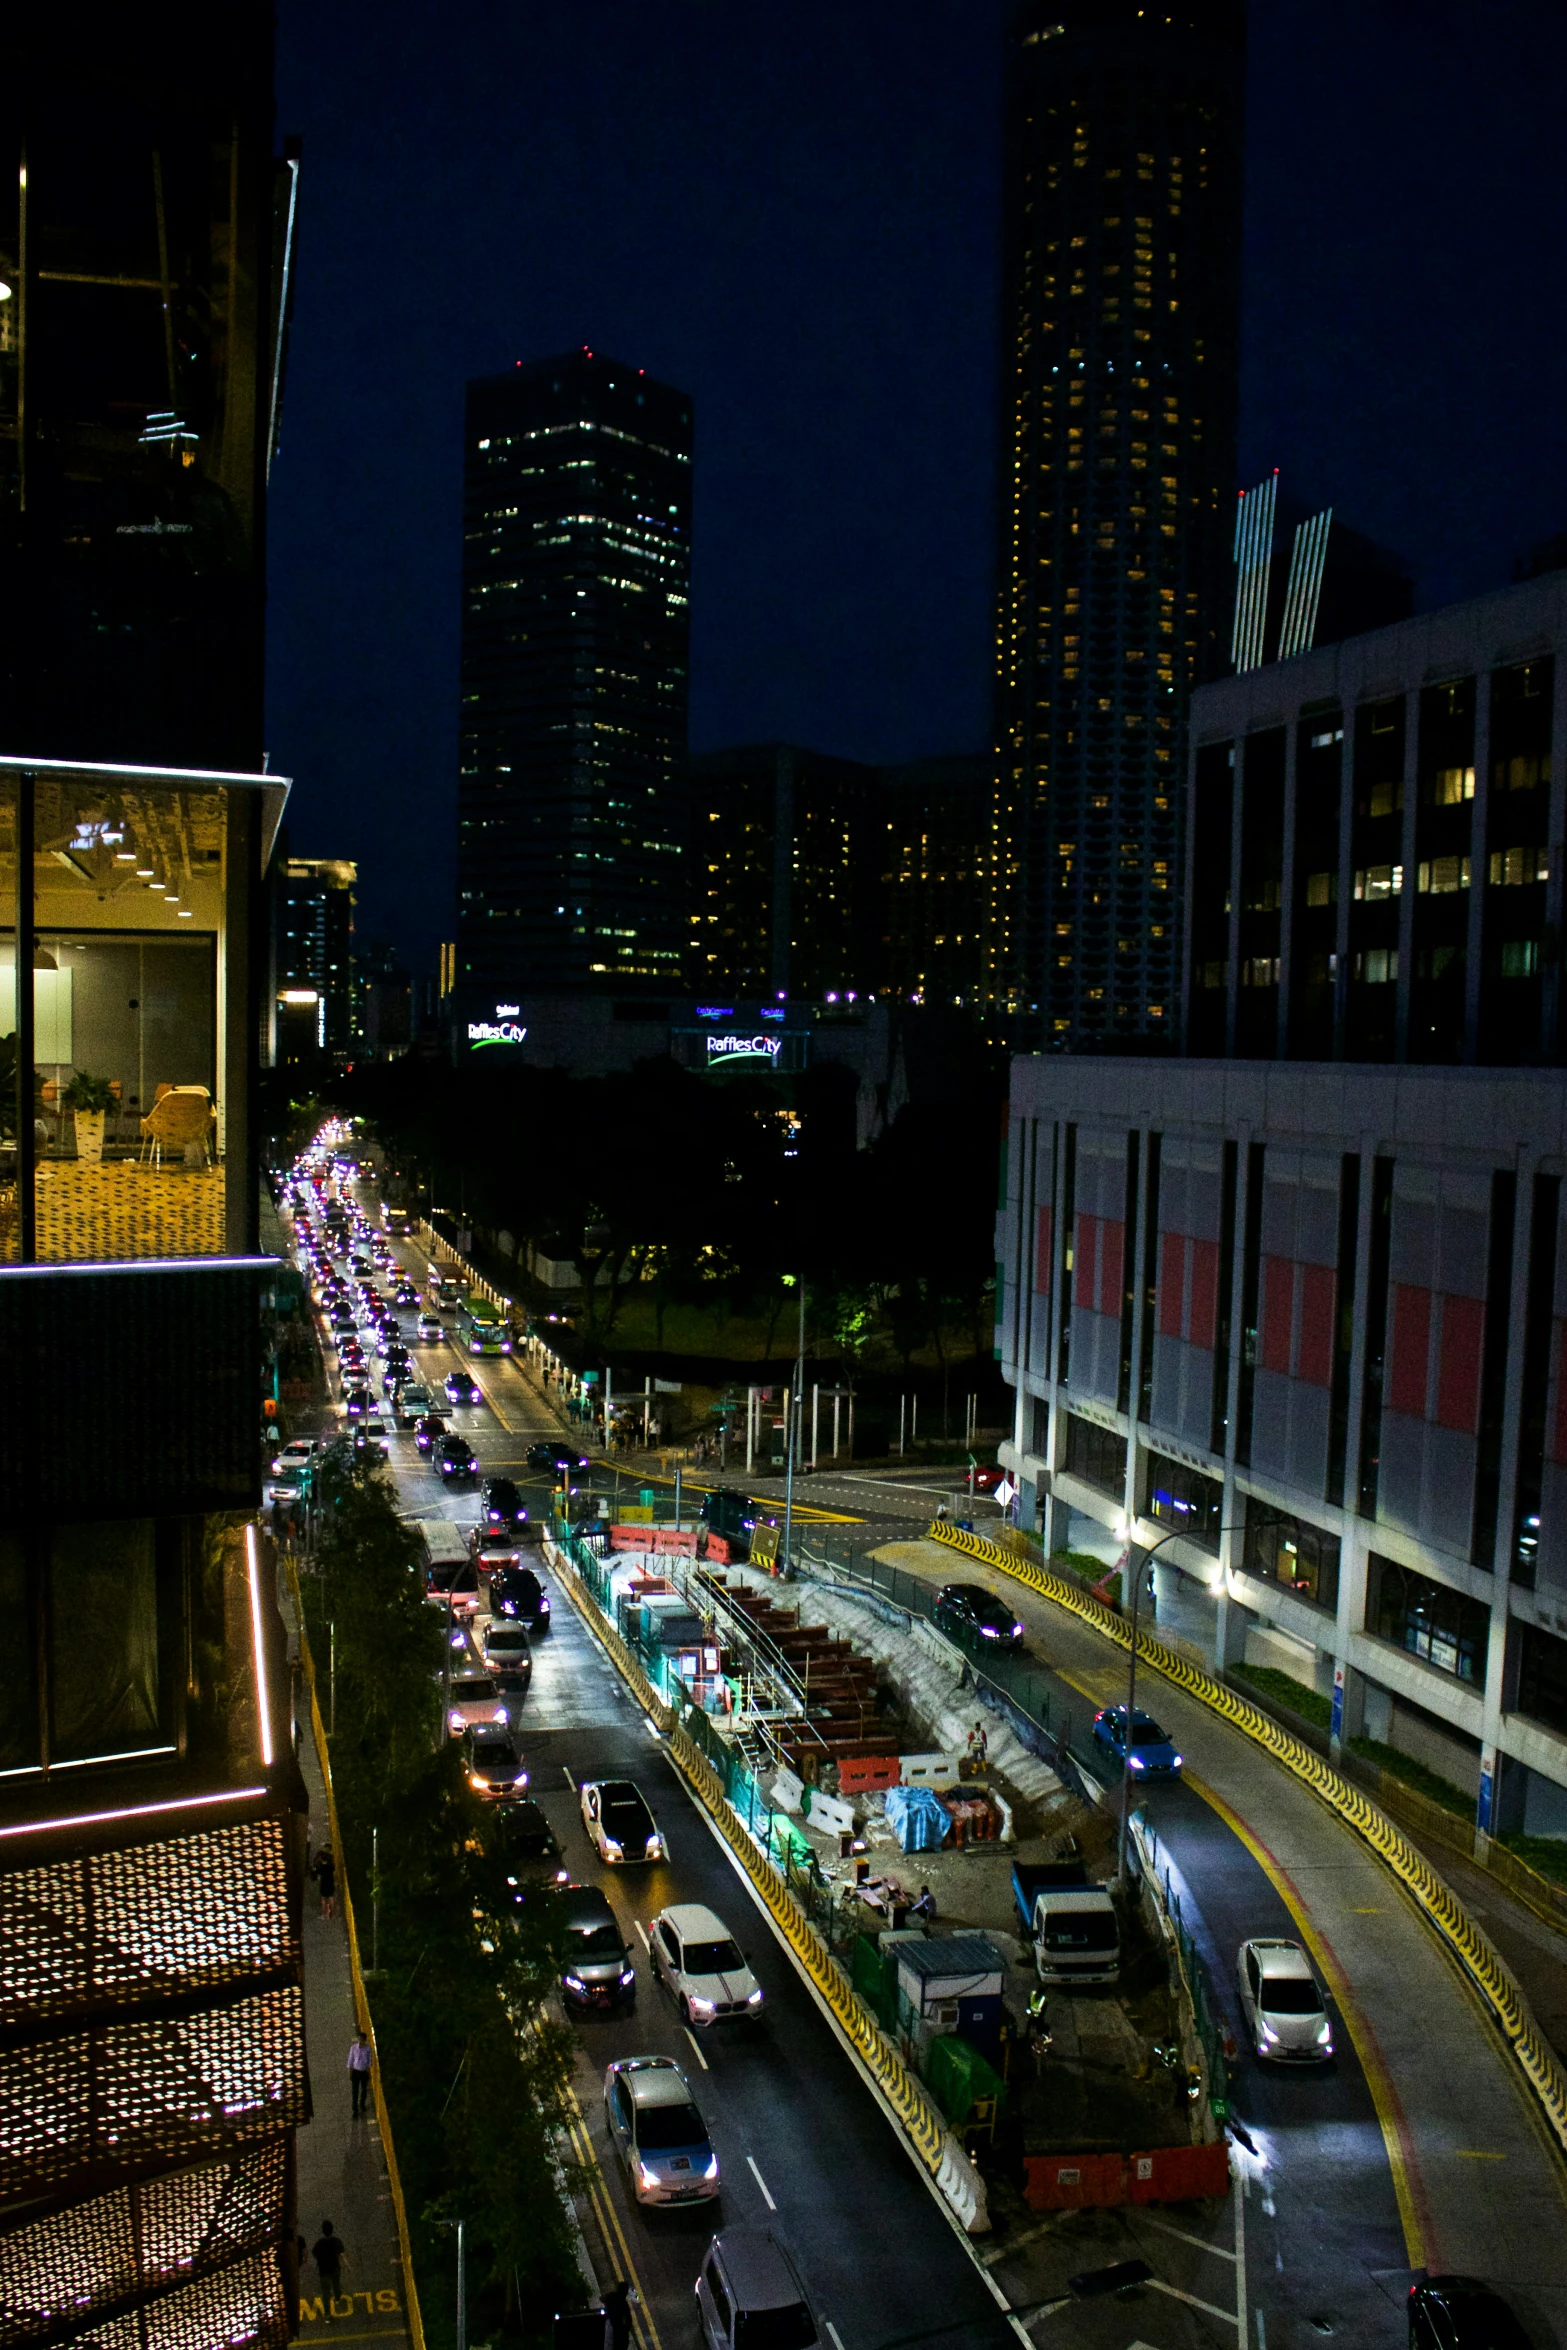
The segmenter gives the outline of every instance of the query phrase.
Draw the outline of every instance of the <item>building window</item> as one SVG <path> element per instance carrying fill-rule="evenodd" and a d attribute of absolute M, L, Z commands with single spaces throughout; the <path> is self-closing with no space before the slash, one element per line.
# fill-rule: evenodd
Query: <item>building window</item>
<path fill-rule="evenodd" d="M 1339 1583 L 1340 1545 L 1339 1538 L 1251 1497 L 1247 1497 L 1243 1571 L 1259 1580 L 1278 1583 L 1327 1611 L 1336 1609 Z"/>
<path fill-rule="evenodd" d="M 1144 1515 L 1216 1552 L 1222 1523 L 1223 1484 L 1197 1470 L 1153 1451 L 1147 1459 L 1147 1485 Z"/>
<path fill-rule="evenodd" d="M 1516 1710 L 1547 1727 L 1567 1734 L 1567 1641 L 1527 1624 L 1521 1628 L 1519 1685 Z"/>
<path fill-rule="evenodd" d="M 59 1526 L 41 1536 L 0 1535 L 0 1606 L 13 1635 L 0 1645 L 0 1772 L 10 1775 L 118 1759 L 166 1757 L 177 1749 L 183 1637 L 183 1542 L 179 1524 L 134 1520 Z"/>
<path fill-rule="evenodd" d="M 1032 1405 L 1031 1451 L 1040 1458 L 1048 1458 L 1049 1422 L 1049 1403 L 1043 1398 L 1033 1398 Z"/>
<path fill-rule="evenodd" d="M 1374 1552 L 1370 1553 L 1366 1629 L 1376 1637 L 1402 1649 L 1439 1670 L 1478 1686 L 1484 1683 L 1490 1616 L 1490 1608 Z"/>
<path fill-rule="evenodd" d="M 1066 1417 L 1065 1467 L 1068 1472 L 1105 1491 L 1119 1501 L 1124 1499 L 1127 1447 L 1126 1438 L 1070 1412 Z"/>

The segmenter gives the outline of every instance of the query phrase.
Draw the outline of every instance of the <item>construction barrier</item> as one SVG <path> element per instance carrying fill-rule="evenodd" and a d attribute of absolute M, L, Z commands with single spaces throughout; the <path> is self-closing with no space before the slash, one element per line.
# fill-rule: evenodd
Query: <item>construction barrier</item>
<path fill-rule="evenodd" d="M 1320 1798 L 1375 1851 L 1403 1885 L 1491 2014 L 1537 2099 L 1559 2148 L 1567 2154 L 1567 2078 L 1540 2032 L 1517 1981 L 1494 1946 L 1425 1859 L 1380 1809 L 1322 1758 L 1268 1716 L 1173 1649 L 1139 1629 L 1137 1657 L 1256 1742 Z M 1044 1565 L 942 1520 L 929 1527 L 932 1538 L 1007 1573 L 1122 1647 L 1130 1650 L 1132 1632 L 1126 1617 Z"/>
<path fill-rule="evenodd" d="M 1025 2156 L 1025 2201 L 1035 2209 L 1074 2209 L 1111 2207 L 1128 2203 L 1180 2202 L 1223 2197 L 1230 2187 L 1229 2150 L 1224 2140 L 1199 2145 L 1166 2147 L 1125 2155 L 1119 2153 Z"/>
<path fill-rule="evenodd" d="M 657 1694 L 628 1645 L 579 1589 L 570 1562 L 555 1552 L 561 1582 L 647 1715 L 666 1739 L 668 1752 L 751 1879 L 805 1975 L 818 1990 L 887 2101 L 919 2157 L 968 2233 L 988 2232 L 985 2184 L 916 2075 L 912 2072 L 792 1894 L 780 1870 L 743 1829 L 729 1803 L 718 1775 L 667 1703 Z"/>

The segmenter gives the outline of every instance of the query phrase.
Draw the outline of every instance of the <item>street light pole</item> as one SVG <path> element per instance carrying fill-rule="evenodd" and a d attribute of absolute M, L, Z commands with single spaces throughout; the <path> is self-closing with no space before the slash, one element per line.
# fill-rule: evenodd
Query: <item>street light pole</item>
<path fill-rule="evenodd" d="M 797 1433 L 803 1432 L 803 1382 L 805 1347 L 806 1288 L 802 1275 L 800 1281 L 798 1348 L 793 1388 L 786 1430 L 786 1481 L 785 1514 L 782 1547 L 782 1571 L 786 1577 L 789 1569 Z"/>

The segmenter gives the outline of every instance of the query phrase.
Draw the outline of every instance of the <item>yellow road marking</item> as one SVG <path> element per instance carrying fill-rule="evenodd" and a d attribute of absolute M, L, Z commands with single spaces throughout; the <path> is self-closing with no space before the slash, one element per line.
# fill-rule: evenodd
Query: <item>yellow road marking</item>
<path fill-rule="evenodd" d="M 1507 2157 L 1504 2152 L 1472 2149 L 1456 2149 L 1456 2155 L 1461 2159 L 1498 2162 L 1506 2161 Z"/>
<path fill-rule="evenodd" d="M 1427 2241 L 1429 2225 L 1402 2104 L 1370 2023 L 1355 1998 L 1333 1947 L 1310 1920 L 1300 1895 L 1288 1874 L 1229 1804 L 1188 1768 L 1184 1775 L 1187 1782 L 1227 1824 L 1271 1881 L 1339 2006 L 1371 2092 L 1385 2146 L 1411 2269 L 1428 2267 Z"/>
<path fill-rule="evenodd" d="M 577 2119 L 567 2126 L 574 2150 L 587 2175 L 587 2195 L 608 2249 L 619 2247 L 623 2276 L 634 2289 L 638 2300 L 631 2312 L 634 2329 L 650 2350 L 663 2350 L 662 2342 L 648 2305 L 648 2298 L 588 2134 L 586 2121 L 572 2083 L 565 2083 L 566 2098 Z"/>

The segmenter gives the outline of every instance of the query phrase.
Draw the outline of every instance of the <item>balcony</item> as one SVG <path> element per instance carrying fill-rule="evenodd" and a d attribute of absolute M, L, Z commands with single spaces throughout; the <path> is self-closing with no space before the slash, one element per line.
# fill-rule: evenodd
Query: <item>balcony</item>
<path fill-rule="evenodd" d="M 231 1256 L 254 1246 L 248 1101 L 256 1019 L 252 988 L 260 883 L 288 791 L 281 778 L 0 758 L 0 1264 L 87 1264 Z M 17 988 L 18 936 L 33 984 Z"/>

